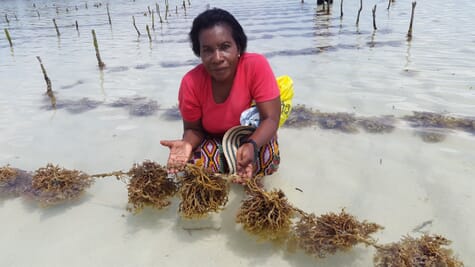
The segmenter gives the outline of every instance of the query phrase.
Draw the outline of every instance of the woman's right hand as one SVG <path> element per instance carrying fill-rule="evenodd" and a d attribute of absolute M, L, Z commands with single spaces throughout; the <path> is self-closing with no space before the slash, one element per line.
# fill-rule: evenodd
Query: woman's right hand
<path fill-rule="evenodd" d="M 167 164 L 167 168 L 169 173 L 175 174 L 182 169 L 191 157 L 193 147 L 189 142 L 181 140 L 160 140 L 160 144 L 169 148 L 170 152 Z"/>

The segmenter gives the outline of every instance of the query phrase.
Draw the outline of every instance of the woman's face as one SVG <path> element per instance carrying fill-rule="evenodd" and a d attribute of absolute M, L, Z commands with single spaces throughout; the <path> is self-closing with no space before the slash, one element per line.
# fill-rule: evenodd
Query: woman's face
<path fill-rule="evenodd" d="M 236 44 L 232 36 L 232 31 L 230 27 L 226 25 L 216 25 L 210 28 L 202 30 L 199 34 L 200 52 L 200 57 L 205 68 L 214 80 L 220 82 L 232 82 L 234 78 L 240 53 Z"/>

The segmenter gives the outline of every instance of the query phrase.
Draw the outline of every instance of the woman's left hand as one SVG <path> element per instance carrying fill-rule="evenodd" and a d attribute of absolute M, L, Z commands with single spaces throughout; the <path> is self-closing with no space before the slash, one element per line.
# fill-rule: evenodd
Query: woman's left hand
<path fill-rule="evenodd" d="M 246 143 L 244 144 L 238 148 L 237 153 L 237 174 L 241 177 L 235 179 L 235 183 L 245 184 L 246 180 L 247 180 L 253 177 L 254 168 L 255 164 L 254 159 L 255 161 L 254 146 L 250 143 Z"/>

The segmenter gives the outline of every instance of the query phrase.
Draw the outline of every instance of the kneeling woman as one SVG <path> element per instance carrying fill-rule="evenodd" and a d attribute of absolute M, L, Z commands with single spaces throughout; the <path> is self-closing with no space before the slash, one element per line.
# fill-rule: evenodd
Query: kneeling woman
<path fill-rule="evenodd" d="M 179 108 L 183 119 L 184 131 L 182 140 L 162 140 L 161 144 L 170 148 L 170 152 L 167 165 L 169 172 L 175 173 L 189 161 L 199 164 L 216 172 L 236 172 L 241 178 L 236 181 L 241 183 L 257 174 L 267 175 L 276 171 L 279 163 L 279 151 L 276 137 L 281 111 L 280 93 L 273 71 L 264 56 L 246 52 L 247 38 L 239 22 L 225 10 L 215 8 L 203 12 L 194 19 L 189 36 L 194 54 L 200 58 L 202 63 L 190 70 L 182 79 L 179 91 Z M 228 130 L 239 131 L 241 127 L 236 128 L 240 123 L 241 114 L 255 102 L 259 116 L 259 122 L 255 129 L 244 128 L 245 137 L 238 140 L 238 147 L 233 155 L 226 160 L 223 154 L 223 137 Z"/>

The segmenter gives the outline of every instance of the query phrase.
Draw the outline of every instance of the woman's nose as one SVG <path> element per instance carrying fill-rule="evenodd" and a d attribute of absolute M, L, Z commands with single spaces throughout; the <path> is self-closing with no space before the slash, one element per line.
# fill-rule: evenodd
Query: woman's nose
<path fill-rule="evenodd" d="M 216 49 L 213 54 L 212 60 L 214 61 L 212 62 L 218 63 L 222 60 L 223 56 L 221 51 L 218 49 Z"/>

